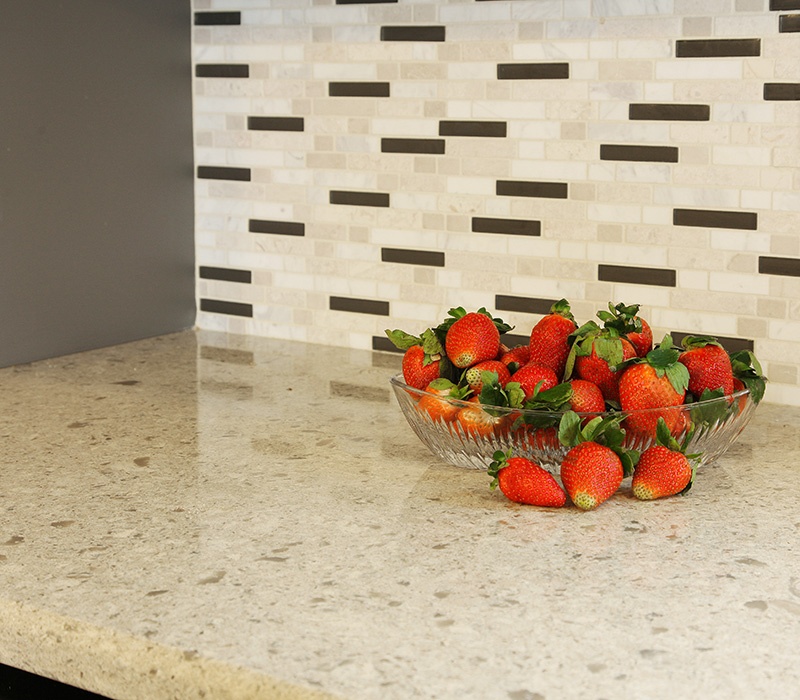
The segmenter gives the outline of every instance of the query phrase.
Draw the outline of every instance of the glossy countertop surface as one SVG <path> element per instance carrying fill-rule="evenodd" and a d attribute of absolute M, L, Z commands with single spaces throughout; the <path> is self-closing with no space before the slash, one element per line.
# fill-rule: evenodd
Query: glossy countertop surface
<path fill-rule="evenodd" d="M 486 473 L 446 465 L 428 452 L 405 423 L 387 381 L 399 368 L 399 356 L 217 333 L 191 331 L 0 370 L 0 661 L 117 698 L 496 698 L 500 700 L 716 698 L 791 698 L 800 690 L 800 409 L 763 403 L 733 448 L 716 463 L 700 470 L 689 495 L 645 503 L 632 498 L 628 479 L 618 494 L 595 511 L 539 509 L 512 504 L 489 488 Z"/>

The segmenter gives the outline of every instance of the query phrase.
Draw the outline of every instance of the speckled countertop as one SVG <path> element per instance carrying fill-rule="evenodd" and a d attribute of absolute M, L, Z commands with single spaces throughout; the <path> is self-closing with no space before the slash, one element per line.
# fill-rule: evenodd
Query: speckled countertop
<path fill-rule="evenodd" d="M 0 661 L 121 699 L 200 698 L 480 698 L 505 700 L 715 698 L 793 698 L 800 692 L 800 410 L 763 404 L 735 446 L 715 464 L 701 471 L 689 496 L 644 504 L 631 497 L 628 484 L 598 511 L 543 510 L 513 505 L 489 488 L 485 473 L 448 466 L 432 456 L 405 424 L 387 381 L 400 362 L 397 356 L 211 333 L 186 332 L 0 371 L 0 445 Z"/>

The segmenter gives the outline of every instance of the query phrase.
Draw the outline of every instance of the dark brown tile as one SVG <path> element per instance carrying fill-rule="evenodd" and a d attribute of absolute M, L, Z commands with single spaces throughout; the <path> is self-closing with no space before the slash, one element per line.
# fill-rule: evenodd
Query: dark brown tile
<path fill-rule="evenodd" d="M 759 256 L 759 265 L 758 269 L 759 273 L 785 276 L 800 277 L 800 259 L 796 258 L 790 258 L 766 256 Z"/>
<path fill-rule="evenodd" d="M 388 316 L 390 312 L 389 302 L 376 300 L 354 298 L 331 296 L 329 300 L 329 309 L 334 310 L 384 316 Z"/>
<path fill-rule="evenodd" d="M 769 9 L 773 11 L 783 11 L 800 10 L 800 0 L 770 0 Z"/>
<path fill-rule="evenodd" d="M 439 136 L 465 136 L 488 137 L 505 137 L 507 134 L 507 126 L 506 122 L 492 121 L 470 121 L 444 120 L 439 122 Z"/>
<path fill-rule="evenodd" d="M 441 42 L 445 41 L 445 26 L 382 26 L 380 32 L 380 41 L 430 42 Z"/>
<path fill-rule="evenodd" d="M 518 181 L 513 181 L 499 180 L 496 184 L 496 194 L 499 195 L 523 197 L 536 197 L 547 198 L 566 199 L 568 195 L 568 183 L 552 182 Z"/>
<path fill-rule="evenodd" d="M 245 78 L 249 77 L 249 66 L 246 64 L 199 64 L 195 66 L 195 76 L 199 78 Z"/>
<path fill-rule="evenodd" d="M 197 177 L 201 179 L 212 179 L 242 181 L 250 181 L 251 177 L 251 172 L 249 168 L 232 167 L 224 166 L 197 166 Z"/>
<path fill-rule="evenodd" d="M 237 11 L 209 12 L 200 11 L 194 13 L 194 26 L 201 26 L 228 25 L 241 25 L 241 13 Z"/>
<path fill-rule="evenodd" d="M 369 4 L 388 4 L 397 3 L 399 0 L 336 0 L 335 5 Z"/>
<path fill-rule="evenodd" d="M 569 64 L 564 62 L 556 62 L 554 63 L 522 63 L 498 64 L 497 69 L 497 78 L 501 80 L 549 79 L 565 79 L 569 78 Z"/>
<path fill-rule="evenodd" d="M 246 317 L 253 317 L 253 308 L 251 304 L 211 299 L 200 298 L 200 310 L 206 312 Z"/>
<path fill-rule="evenodd" d="M 387 262 L 442 267 L 445 265 L 445 256 L 444 252 L 438 251 L 430 251 L 390 248 L 381 248 L 381 258 L 383 262 Z"/>
<path fill-rule="evenodd" d="M 757 213 L 753 212 L 689 209 L 677 208 L 673 210 L 673 224 L 675 225 L 711 228 L 723 228 L 745 230 L 757 230 Z"/>
<path fill-rule="evenodd" d="M 743 350 L 754 351 L 754 340 L 748 339 L 720 336 L 713 336 L 723 347 L 729 354 Z M 680 347 L 684 338 L 691 335 L 701 335 L 696 332 L 690 333 L 675 331 L 670 333 L 674 345 Z"/>
<path fill-rule="evenodd" d="M 248 228 L 250 232 L 257 233 L 296 236 L 305 236 L 305 224 L 298 222 L 263 220 L 250 219 Z"/>
<path fill-rule="evenodd" d="M 675 57 L 725 57 L 748 56 L 760 56 L 761 40 L 757 38 L 745 38 L 743 39 L 698 39 L 676 40 Z"/>
<path fill-rule="evenodd" d="M 672 287 L 676 287 L 676 270 L 668 269 L 615 265 L 598 264 L 598 280 L 602 281 L 622 283 L 644 285 Z"/>
<path fill-rule="evenodd" d="M 600 147 L 600 159 L 612 161 L 657 162 L 667 162 L 674 163 L 678 162 L 678 148 L 670 146 L 621 145 L 613 144 L 602 144 Z"/>
<path fill-rule="evenodd" d="M 541 236 L 541 222 L 537 220 L 511 219 L 483 217 L 473 217 L 472 222 L 472 232 L 516 235 Z"/>
<path fill-rule="evenodd" d="M 800 32 L 800 15 L 784 15 L 779 17 L 779 32 L 784 33 L 789 33 Z"/>
<path fill-rule="evenodd" d="M 763 96 L 765 100 L 794 101 L 800 100 L 800 83 L 765 83 L 763 90 Z"/>
<path fill-rule="evenodd" d="M 530 340 L 530 335 L 509 333 L 501 334 L 501 342 L 510 348 L 520 345 L 528 345 Z"/>
<path fill-rule="evenodd" d="M 357 97 L 390 97 L 390 83 L 386 82 L 330 82 L 328 88 L 328 96 Z"/>
<path fill-rule="evenodd" d="M 372 192 L 344 191 L 330 190 L 329 200 L 331 204 L 346 205 L 381 207 L 389 207 L 390 203 L 390 197 L 388 193 Z"/>
<path fill-rule="evenodd" d="M 381 151 L 389 153 L 441 154 L 445 153 L 445 139 L 400 138 L 381 138 Z"/>
<path fill-rule="evenodd" d="M 248 130 L 285 131 L 289 131 L 300 132 L 304 131 L 304 117 L 264 116 L 249 116 L 247 120 L 247 126 Z"/>
<path fill-rule="evenodd" d="M 710 121 L 710 106 L 698 104 L 629 104 L 629 119 L 634 120 L 692 121 Z"/>
<path fill-rule="evenodd" d="M 244 283 L 250 284 L 252 280 L 252 273 L 248 270 L 227 268 L 206 266 L 199 266 L 199 278 Z"/>
<path fill-rule="evenodd" d="M 405 351 L 398 349 L 386 336 L 372 336 L 372 349 L 378 351 L 385 351 L 401 354 Z"/>
<path fill-rule="evenodd" d="M 549 314 L 552 306 L 557 300 L 524 297 L 504 295 L 496 295 L 495 300 L 495 308 L 499 311 L 509 311 L 545 315 Z"/>

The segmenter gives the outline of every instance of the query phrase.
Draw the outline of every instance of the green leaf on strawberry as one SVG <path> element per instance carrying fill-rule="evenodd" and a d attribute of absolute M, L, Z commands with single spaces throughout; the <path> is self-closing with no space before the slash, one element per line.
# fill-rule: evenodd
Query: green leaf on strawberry
<path fill-rule="evenodd" d="M 558 436 L 561 443 L 567 447 L 573 447 L 583 442 L 595 442 L 611 449 L 619 458 L 622 464 L 624 476 L 629 476 L 632 472 L 639 457 L 639 452 L 625 447 L 625 430 L 620 426 L 625 417 L 624 414 L 613 414 L 603 417 L 597 416 L 583 426 L 580 417 L 573 411 L 567 411 L 563 416 L 560 423 Z"/>
<path fill-rule="evenodd" d="M 515 428 L 523 424 L 537 428 L 544 428 L 553 427 L 559 424 L 560 418 L 558 414 L 570 406 L 573 390 L 569 382 L 564 382 L 544 391 L 540 391 L 541 381 L 535 389 L 533 395 L 521 406 L 525 412 L 515 422 Z"/>
<path fill-rule="evenodd" d="M 492 410 L 495 409 L 520 408 L 524 399 L 524 394 L 518 382 L 509 382 L 503 387 L 500 383 L 496 372 L 483 371 L 481 375 L 482 386 L 479 398 L 480 403 L 484 406 L 484 410 L 492 416 L 507 415 L 507 410 Z"/>
<path fill-rule="evenodd" d="M 390 341 L 400 350 L 406 350 L 413 346 L 422 344 L 422 340 L 419 336 L 415 336 L 399 329 L 392 330 L 386 329 L 385 333 Z"/>
<path fill-rule="evenodd" d="M 763 371 L 761 366 L 754 353 L 749 350 L 742 350 L 737 352 L 730 354 L 731 363 L 733 372 L 735 378 L 740 380 L 745 387 L 750 391 L 751 398 L 756 405 L 763 399 L 766 387 L 767 377 L 763 375 Z"/>

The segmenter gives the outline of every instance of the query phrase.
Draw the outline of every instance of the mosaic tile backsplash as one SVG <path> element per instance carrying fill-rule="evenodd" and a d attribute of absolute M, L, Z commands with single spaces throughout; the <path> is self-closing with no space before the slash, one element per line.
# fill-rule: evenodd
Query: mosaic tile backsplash
<path fill-rule="evenodd" d="M 536 321 L 560 298 L 568 298 L 578 321 L 589 320 L 610 301 L 640 304 L 656 335 L 715 334 L 730 349 L 753 348 L 770 378 L 767 401 L 800 404 L 800 0 L 193 0 L 198 327 L 365 349 L 388 349 L 385 328 L 419 332 L 440 321 L 451 307 L 486 308 L 515 326 L 510 341 L 524 341 Z"/>

